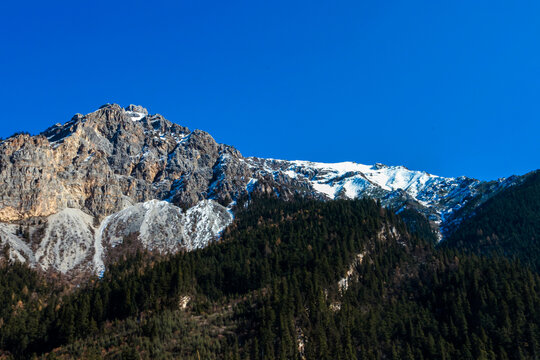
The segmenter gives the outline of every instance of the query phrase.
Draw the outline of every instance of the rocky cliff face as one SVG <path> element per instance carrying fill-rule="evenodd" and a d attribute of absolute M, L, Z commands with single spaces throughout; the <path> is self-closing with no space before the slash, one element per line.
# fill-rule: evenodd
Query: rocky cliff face
<path fill-rule="evenodd" d="M 243 158 L 236 149 L 216 143 L 210 135 L 202 131 L 193 131 L 170 122 L 159 115 L 150 116 L 144 107 L 132 106 L 124 109 L 117 105 L 106 105 L 87 115 L 76 114 L 68 123 L 55 125 L 37 136 L 23 134 L 12 137 L 0 143 L 0 223 L 0 237 L 11 258 L 37 264 L 45 270 L 52 269 L 65 273 L 103 270 L 107 249 L 116 245 L 134 234 L 144 248 L 165 253 L 198 248 L 215 238 L 233 218 L 222 204 L 229 204 L 248 166 L 237 160 Z M 204 202 L 209 196 L 210 191 L 212 200 Z"/>
<path fill-rule="evenodd" d="M 159 115 L 149 116 L 144 108 L 130 106 L 127 111 L 116 105 L 107 105 L 85 116 L 77 115 L 68 123 L 54 126 L 37 136 L 20 135 L 4 141 L 0 146 L 0 179 L 7 185 L 0 190 L 1 208 L 0 221 L 12 221 L 54 214 L 67 207 L 82 209 L 93 216 L 101 218 L 135 203 L 156 199 L 170 198 L 174 204 L 189 207 L 204 199 L 212 181 L 225 171 L 235 171 L 234 175 L 243 175 L 245 170 L 240 167 L 220 169 L 217 165 L 229 158 L 241 159 L 240 153 L 232 147 L 216 143 L 210 135 L 202 131 L 190 131 L 186 128 L 169 122 Z M 217 189 L 215 199 L 224 201 L 232 196 L 229 183 L 223 182 Z"/>
<path fill-rule="evenodd" d="M 328 164 L 243 157 L 234 147 L 217 143 L 208 133 L 174 124 L 158 114 L 150 115 L 143 107 L 131 105 L 126 108 L 110 103 L 87 115 L 78 114 L 65 124 L 56 124 L 37 136 L 20 134 L 0 142 L 0 237 L 5 256 L 13 260 L 27 261 L 46 270 L 50 269 L 67 274 L 103 271 L 115 248 L 129 240 L 130 245 L 164 253 L 201 248 L 218 237 L 219 233 L 232 221 L 231 207 L 237 199 L 255 192 L 267 193 L 286 198 L 298 195 L 319 199 L 352 198 L 367 196 L 381 199 L 384 205 L 397 208 L 414 207 L 428 216 L 433 222 L 434 228 L 445 225 L 445 220 L 482 191 L 486 193 L 497 191 L 498 185 L 488 187 L 476 180 L 465 178 L 445 178 L 403 168 L 380 165 L 369 166 L 353 163 Z"/>

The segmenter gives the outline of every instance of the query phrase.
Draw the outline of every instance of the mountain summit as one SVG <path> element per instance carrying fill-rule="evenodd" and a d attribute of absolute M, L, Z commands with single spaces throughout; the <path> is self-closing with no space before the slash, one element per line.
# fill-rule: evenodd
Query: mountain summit
<path fill-rule="evenodd" d="M 218 143 L 206 132 L 177 125 L 158 114 L 151 115 L 143 106 L 130 105 L 124 108 L 116 104 L 106 104 L 94 112 L 84 115 L 78 114 L 65 124 L 56 124 L 37 136 L 22 134 L 14 135 L 0 143 L 0 179 L 4 185 L 0 189 L 0 238 L 8 257 L 13 260 L 25 261 L 42 268 L 72 275 L 102 272 L 112 258 L 111 249 L 121 247 L 128 239 L 135 239 L 138 247 L 163 253 L 199 248 L 218 238 L 221 231 L 232 222 L 235 202 L 254 193 L 272 194 L 287 199 L 300 195 L 322 200 L 345 198 L 372 197 L 398 212 L 412 208 L 424 214 L 441 237 L 460 219 L 454 215 L 473 198 L 477 203 L 499 189 L 515 182 L 514 178 L 487 183 L 465 177 L 447 178 L 407 169 L 401 166 L 365 165 L 349 162 L 329 164 L 244 157 L 234 147 Z"/>

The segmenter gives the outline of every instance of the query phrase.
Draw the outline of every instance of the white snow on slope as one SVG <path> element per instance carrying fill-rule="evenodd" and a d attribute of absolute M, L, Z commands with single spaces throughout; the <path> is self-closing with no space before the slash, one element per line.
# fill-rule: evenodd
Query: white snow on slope
<path fill-rule="evenodd" d="M 139 121 L 143 119 L 143 118 L 147 116 L 146 114 L 138 112 L 130 111 L 125 111 L 128 116 L 129 116 L 132 121 Z"/>
<path fill-rule="evenodd" d="M 327 164 L 305 161 L 291 161 L 289 167 L 284 173 L 293 179 L 300 174 L 309 174 L 310 170 L 314 172 L 313 176 L 310 180 L 314 189 L 329 196 L 331 198 L 335 198 L 342 190 L 347 198 L 354 198 L 360 196 L 365 190 L 371 186 L 375 186 L 386 191 L 394 191 L 400 189 L 405 191 L 415 198 L 419 191 L 430 179 L 444 179 L 438 176 L 432 175 L 425 172 L 413 171 L 401 166 L 365 165 L 352 162 L 332 163 Z"/>

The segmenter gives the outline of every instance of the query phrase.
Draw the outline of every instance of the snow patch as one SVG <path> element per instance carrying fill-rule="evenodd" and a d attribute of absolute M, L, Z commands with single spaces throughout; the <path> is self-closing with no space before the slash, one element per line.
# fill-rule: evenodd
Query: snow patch
<path fill-rule="evenodd" d="M 293 174 L 302 175 L 310 180 L 315 189 L 333 198 L 346 183 L 346 193 L 352 197 L 358 197 L 357 193 L 366 189 L 368 184 L 387 191 L 394 191 L 400 189 L 404 190 L 414 196 L 418 193 L 418 189 L 422 187 L 430 178 L 441 178 L 437 176 L 418 171 L 413 171 L 401 166 L 365 165 L 352 162 L 328 163 L 329 164 L 304 161 L 290 161 L 291 166 L 283 172 L 293 179 Z M 315 173 L 311 179 L 306 174 Z"/>
<path fill-rule="evenodd" d="M 129 116 L 131 120 L 135 122 L 135 121 L 139 121 L 143 119 L 143 118 L 147 116 L 146 114 L 140 112 L 130 111 L 125 111 L 128 116 Z"/>

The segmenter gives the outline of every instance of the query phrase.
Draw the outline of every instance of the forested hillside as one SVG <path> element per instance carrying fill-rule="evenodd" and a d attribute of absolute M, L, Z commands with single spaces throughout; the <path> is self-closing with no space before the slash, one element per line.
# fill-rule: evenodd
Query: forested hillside
<path fill-rule="evenodd" d="M 519 259 L 523 263 L 529 265 L 536 271 L 540 271 L 540 170 L 527 175 L 523 183 L 509 188 L 493 197 L 477 208 L 472 216 L 464 221 L 442 246 L 452 247 L 481 255 L 493 255 Z"/>
<path fill-rule="evenodd" d="M 51 281 L 21 266 L 3 267 L 0 294 L 5 301 L 0 328 L 0 343 L 6 357 L 145 359 L 433 359 L 532 359 L 540 357 L 540 277 L 528 268 L 507 260 L 463 254 L 454 249 L 436 249 L 432 235 L 420 218 L 409 214 L 416 224 L 408 228 L 398 216 L 371 200 L 337 201 L 322 202 L 298 199 L 286 202 L 271 198 L 258 198 L 239 208 L 235 222 L 224 232 L 222 241 L 204 249 L 163 258 L 143 252 L 121 260 L 103 276 L 72 292 L 55 288 Z"/>

